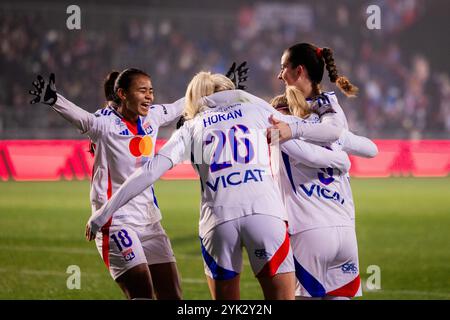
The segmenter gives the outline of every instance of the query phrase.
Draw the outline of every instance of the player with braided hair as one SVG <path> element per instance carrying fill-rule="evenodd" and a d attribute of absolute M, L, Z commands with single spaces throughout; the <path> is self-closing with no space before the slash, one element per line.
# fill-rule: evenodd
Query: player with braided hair
<path fill-rule="evenodd" d="M 299 222 L 292 244 L 296 263 L 296 276 L 299 281 L 296 296 L 300 298 L 346 299 L 360 294 L 360 284 L 356 235 L 354 227 L 354 208 L 348 174 L 335 175 L 331 167 L 315 173 L 313 169 L 302 168 L 299 172 L 300 179 L 291 178 L 291 186 L 301 185 L 301 189 L 296 196 L 305 196 L 293 207 L 300 207 L 302 215 L 297 213 L 290 216 L 290 222 L 295 221 Z M 331 139 L 323 139 L 323 135 L 315 137 L 310 135 L 308 139 L 327 147 L 335 149 L 345 137 L 348 126 L 347 120 L 334 92 L 322 92 L 320 85 L 326 68 L 331 82 L 336 84 L 347 97 L 355 97 L 359 89 L 345 77 L 339 74 L 334 59 L 332 50 L 328 48 L 320 48 L 308 43 L 299 43 L 287 49 L 281 59 L 281 69 L 278 78 L 284 82 L 287 88 L 286 94 L 290 112 L 296 103 L 306 111 L 317 114 L 320 122 L 316 126 L 332 126 L 341 130 L 340 137 L 337 143 Z M 297 137 L 296 128 L 273 119 L 274 126 L 271 128 L 280 130 L 281 140 Z M 372 143 L 370 152 L 360 155 L 368 157 L 377 155 L 377 147 Z M 284 163 L 290 173 L 291 163 L 287 157 Z M 332 245 L 324 245 L 323 242 L 337 244 L 340 249 L 334 250 Z M 303 171 L 308 172 L 312 172 L 309 181 Z M 320 196 L 315 199 L 314 187 Z M 316 200 L 316 205 L 307 207 Z M 314 219 L 304 218 L 312 215 Z M 291 96 L 297 96 L 294 101 Z M 314 173 L 318 176 L 313 179 Z M 338 195 L 341 202 L 337 201 Z"/>
<path fill-rule="evenodd" d="M 302 149 L 301 140 L 290 140 L 280 145 L 282 155 L 280 184 L 288 215 L 290 239 L 293 252 L 297 278 L 296 293 L 297 299 L 346 299 L 360 295 L 360 280 L 357 241 L 355 229 L 355 210 L 348 172 L 339 167 L 327 162 L 330 156 L 310 161 L 304 157 L 311 157 L 310 152 L 292 152 L 292 149 Z M 312 123 L 320 121 L 318 115 L 313 112 L 299 90 L 289 85 L 284 95 L 277 96 L 270 103 L 283 114 L 292 114 Z M 342 151 L 364 157 L 374 157 L 377 152 L 376 145 L 367 138 L 355 135 L 344 129 L 340 139 L 328 147 L 331 153 Z"/>
<path fill-rule="evenodd" d="M 348 129 L 348 125 L 346 117 L 340 105 L 334 92 L 326 92 L 321 90 L 321 84 L 323 77 L 325 67 L 331 82 L 336 84 L 341 91 L 348 97 L 355 97 L 359 89 L 351 83 L 347 77 L 339 74 L 334 60 L 333 51 L 329 48 L 321 48 L 309 43 L 298 43 L 285 50 L 281 59 L 281 69 L 278 78 L 284 82 L 286 86 L 293 86 L 299 90 L 310 105 L 313 112 L 319 115 L 321 124 L 318 124 L 328 130 L 330 125 L 340 129 Z M 274 120 L 274 125 L 272 129 L 276 129 L 280 130 L 280 139 L 283 141 L 288 139 L 292 136 L 299 137 L 298 129 L 279 122 Z M 321 136 L 315 136 L 313 135 L 306 138 L 315 141 L 325 143 L 333 143 L 343 131 L 339 131 L 339 135 L 332 138 L 334 139 L 325 139 Z M 315 132 L 321 132 L 320 129 Z"/>

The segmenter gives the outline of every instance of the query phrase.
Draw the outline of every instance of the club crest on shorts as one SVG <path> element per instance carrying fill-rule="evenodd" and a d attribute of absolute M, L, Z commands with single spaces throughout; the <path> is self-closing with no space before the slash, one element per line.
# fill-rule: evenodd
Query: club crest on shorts
<path fill-rule="evenodd" d="M 135 258 L 135 255 L 132 249 L 133 248 L 129 248 L 123 251 L 122 252 L 123 258 L 124 256 L 125 261 L 130 261 Z"/>

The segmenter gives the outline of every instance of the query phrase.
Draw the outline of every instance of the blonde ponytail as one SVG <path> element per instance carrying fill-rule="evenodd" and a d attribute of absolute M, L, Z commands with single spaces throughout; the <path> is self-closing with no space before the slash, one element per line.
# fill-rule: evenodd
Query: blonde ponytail
<path fill-rule="evenodd" d="M 208 96 L 216 92 L 227 90 L 231 90 L 235 89 L 233 82 L 228 78 L 221 74 L 212 74 L 208 72 L 203 71 L 196 74 L 188 85 L 185 96 L 186 100 L 185 108 L 183 113 L 187 121 L 194 118 L 196 114 L 200 112 L 202 108 L 206 106 L 205 99 L 202 99 L 203 97 Z"/>

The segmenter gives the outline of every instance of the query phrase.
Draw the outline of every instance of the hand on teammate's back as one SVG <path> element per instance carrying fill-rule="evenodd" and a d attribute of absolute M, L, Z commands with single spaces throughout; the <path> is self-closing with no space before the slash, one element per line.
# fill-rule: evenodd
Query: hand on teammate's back
<path fill-rule="evenodd" d="M 30 101 L 30 104 L 43 103 L 52 106 L 56 103 L 57 99 L 56 89 L 55 82 L 55 73 L 50 73 L 49 81 L 45 81 L 44 78 L 40 75 L 37 76 L 37 80 L 33 81 L 33 85 L 37 90 L 30 90 L 28 93 L 36 97 Z"/>
<path fill-rule="evenodd" d="M 275 119 L 273 115 L 270 115 L 269 120 L 269 122 L 273 125 L 267 129 L 267 139 L 269 144 L 273 144 L 280 143 L 284 142 L 292 138 L 292 132 L 288 124 L 280 120 L 276 119 Z"/>
<path fill-rule="evenodd" d="M 243 84 L 247 81 L 248 77 L 247 74 L 249 69 L 247 66 L 247 61 L 242 62 L 236 69 L 236 62 L 233 62 L 233 63 L 227 72 L 225 76 L 229 78 L 235 85 L 236 89 L 245 90 L 248 88 Z"/>

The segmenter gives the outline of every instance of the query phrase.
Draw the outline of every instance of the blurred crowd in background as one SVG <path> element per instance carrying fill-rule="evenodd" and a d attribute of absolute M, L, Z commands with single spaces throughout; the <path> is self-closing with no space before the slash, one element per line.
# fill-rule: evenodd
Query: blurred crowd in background
<path fill-rule="evenodd" d="M 308 42 L 332 48 L 339 73 L 345 75 L 360 88 L 359 97 L 351 99 L 338 95 L 353 131 L 374 138 L 431 139 L 448 139 L 450 131 L 450 86 L 448 61 L 439 61 L 441 55 L 431 55 L 420 34 L 415 31 L 433 32 L 424 28 L 431 25 L 436 6 L 430 7 L 428 2 L 416 0 L 342 1 L 251 2 L 244 4 L 234 1 L 230 5 L 197 7 L 187 4 L 158 6 L 154 4 L 114 5 L 109 6 L 81 4 L 81 30 L 67 30 L 66 23 L 68 15 L 63 6 L 32 3 L 20 5 L 9 0 L 0 5 L 0 139 L 29 138 L 82 138 L 79 134 L 63 120 L 44 106 L 29 105 L 31 84 L 37 74 L 47 75 L 55 71 L 58 91 L 77 104 L 92 112 L 101 107 L 104 101 L 101 83 L 108 72 L 129 67 L 141 68 L 151 75 L 155 92 L 155 103 L 169 103 L 184 95 L 187 84 L 195 73 L 202 70 L 225 73 L 233 61 L 248 61 L 249 71 L 248 91 L 267 100 L 283 91 L 283 84 L 277 78 L 280 68 L 280 58 L 284 49 L 298 42 Z M 369 30 L 366 25 L 368 4 L 379 4 L 382 15 L 381 30 Z M 448 39 L 436 40 L 436 50 L 448 51 Z M 329 81 L 325 70 L 323 90 L 338 91 Z M 448 10 L 450 6 L 443 1 L 436 9 Z"/>

